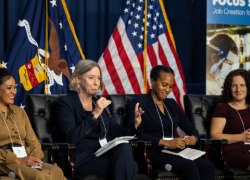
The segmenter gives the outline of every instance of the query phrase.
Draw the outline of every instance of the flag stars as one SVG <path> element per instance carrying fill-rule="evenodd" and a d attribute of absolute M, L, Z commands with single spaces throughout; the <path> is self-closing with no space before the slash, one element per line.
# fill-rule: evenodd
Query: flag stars
<path fill-rule="evenodd" d="M 152 14 L 148 13 L 147 17 L 150 18 L 151 18 Z"/>
<path fill-rule="evenodd" d="M 150 26 L 150 22 L 147 22 L 147 26 Z"/>
<path fill-rule="evenodd" d="M 156 11 L 156 15 L 158 18 L 160 14 L 157 12 Z"/>
<path fill-rule="evenodd" d="M 53 0 L 49 2 L 52 4 L 52 7 L 57 6 L 56 4 L 56 0 Z"/>
<path fill-rule="evenodd" d="M 23 104 L 21 102 L 20 108 L 24 109 L 25 107 L 25 105 L 21 105 Z"/>
<path fill-rule="evenodd" d="M 138 28 L 139 24 L 135 23 L 134 26 L 136 28 Z"/>
<path fill-rule="evenodd" d="M 152 10 L 153 8 L 152 4 L 151 6 L 150 4 L 149 9 Z"/>
<path fill-rule="evenodd" d="M 140 42 L 138 45 L 138 48 L 142 48 L 142 44 Z"/>
<path fill-rule="evenodd" d="M 72 70 L 72 74 L 74 72 L 75 68 L 74 64 L 71 65 L 73 66 L 69 68 Z"/>
<path fill-rule="evenodd" d="M 140 3 L 144 2 L 142 1 L 144 0 L 139 0 Z"/>
<path fill-rule="evenodd" d="M 128 20 L 128 24 L 131 24 L 131 20 Z"/>
<path fill-rule="evenodd" d="M 153 18 L 155 22 L 157 21 L 157 17 L 155 17 Z"/>
<path fill-rule="evenodd" d="M 159 28 L 162 29 L 163 27 L 162 23 L 161 25 L 160 23 Z"/>
<path fill-rule="evenodd" d="M 145 18 L 143 18 L 143 23 L 145 23 Z"/>
<path fill-rule="evenodd" d="M 64 28 L 62 27 L 62 23 L 60 19 L 59 27 L 60 25 L 60 29 Z"/>
<path fill-rule="evenodd" d="M 154 29 L 152 30 L 156 30 L 157 28 L 158 27 L 154 25 L 152 28 Z"/>
<path fill-rule="evenodd" d="M 144 39 L 142 38 L 144 38 L 142 34 L 138 37 L 142 40 Z"/>
<path fill-rule="evenodd" d="M 135 3 L 132 4 L 133 8 L 135 7 Z"/>
<path fill-rule="evenodd" d="M 2 67 L 7 69 L 7 62 L 6 64 L 3 60 L 1 64 L 2 66 Z"/>
<path fill-rule="evenodd" d="M 130 2 L 129 0 L 126 2 L 127 5 L 131 3 Z"/>
<path fill-rule="evenodd" d="M 140 19 L 140 15 L 136 14 L 138 15 L 135 16 L 137 20 Z"/>
<path fill-rule="evenodd" d="M 142 27 L 141 30 L 144 31 L 144 27 Z"/>
<path fill-rule="evenodd" d="M 65 47 L 64 45 L 65 51 L 67 51 L 67 46 L 65 42 Z"/>
<path fill-rule="evenodd" d="M 131 12 L 130 15 L 133 16 L 133 12 Z"/>
<path fill-rule="evenodd" d="M 138 6 L 137 9 L 138 11 L 142 11 L 142 7 Z"/>
<path fill-rule="evenodd" d="M 137 32 L 134 31 L 132 34 L 134 36 L 132 37 L 137 36 Z"/>
<path fill-rule="evenodd" d="M 155 34 L 151 33 L 153 34 L 150 35 L 151 39 L 155 38 Z"/>
<path fill-rule="evenodd" d="M 128 13 L 128 9 L 126 7 L 124 10 L 125 13 Z"/>

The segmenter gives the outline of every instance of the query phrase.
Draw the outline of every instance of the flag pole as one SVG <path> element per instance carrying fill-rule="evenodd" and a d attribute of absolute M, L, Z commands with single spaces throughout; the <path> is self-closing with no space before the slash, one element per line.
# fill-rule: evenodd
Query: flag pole
<path fill-rule="evenodd" d="M 172 42 L 175 49 L 176 51 L 176 47 L 173 35 L 171 30 L 169 21 L 168 20 L 164 5 L 162 0 L 159 0 L 160 5 L 162 10 L 166 25 L 167 25 L 167 28 Z"/>
<path fill-rule="evenodd" d="M 48 81 L 47 77 L 48 73 L 48 53 L 47 55 L 48 51 L 48 0 L 46 0 L 46 17 L 45 24 L 46 24 L 45 31 L 45 61 L 44 65 L 45 69 L 45 78 L 44 76 L 45 80 L 44 78 L 45 84 L 45 90 L 44 94 L 48 94 Z"/>
<path fill-rule="evenodd" d="M 143 94 L 146 94 L 147 92 L 147 0 L 145 0 L 145 17 L 144 32 L 144 72 L 143 77 L 144 75 L 143 82 Z"/>

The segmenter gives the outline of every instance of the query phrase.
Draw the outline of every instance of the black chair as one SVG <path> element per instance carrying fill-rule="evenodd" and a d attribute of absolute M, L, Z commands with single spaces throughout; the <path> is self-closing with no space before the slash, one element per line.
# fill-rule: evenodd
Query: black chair
<path fill-rule="evenodd" d="M 74 164 L 72 160 L 72 149 L 74 149 L 76 145 L 66 143 L 61 137 L 59 132 L 60 132 L 57 128 L 55 120 L 55 103 L 57 99 L 58 99 L 60 95 L 49 95 L 35 94 L 31 94 L 26 97 L 26 101 L 27 113 L 29 117 L 32 126 L 36 135 L 42 146 L 42 150 L 48 150 L 49 154 L 48 158 L 50 163 L 57 165 L 62 169 L 66 177 L 69 177 L 75 180 L 107 180 L 111 178 L 107 177 L 104 177 L 96 175 L 91 174 L 81 175 L 77 175 Z M 144 146 L 151 146 L 151 142 L 138 142 L 134 141 L 130 143 L 133 147 Z M 139 173 L 137 176 L 137 180 L 148 180 L 150 179 L 146 174 Z M 123 125 L 123 122 L 127 119 L 123 119 L 123 121 L 118 121 L 119 124 Z"/>
<path fill-rule="evenodd" d="M 205 159 L 211 161 L 216 167 L 216 179 L 238 180 L 245 180 L 250 179 L 250 172 L 246 170 L 236 169 L 238 168 L 232 168 L 228 167 L 227 159 L 224 155 L 224 149 L 226 144 L 227 146 L 228 141 L 224 139 L 210 139 L 210 132 L 211 116 L 216 106 L 219 102 L 220 96 L 200 95 L 184 95 L 184 101 L 185 111 L 186 115 L 191 122 L 196 128 L 199 132 L 200 137 L 197 143 L 201 146 L 199 147 L 205 151 L 206 151 Z"/>
<path fill-rule="evenodd" d="M 139 168 L 139 172 L 145 173 L 149 175 L 151 179 L 156 180 L 178 180 L 182 178 L 177 174 L 163 170 L 156 170 L 152 169 L 152 167 L 148 154 L 148 147 L 151 146 L 151 142 L 149 145 L 147 142 L 140 142 L 142 143 L 138 142 L 137 143 L 139 147 L 136 149 L 134 149 L 134 153 L 136 151 L 137 158 L 136 160 Z M 111 113 L 118 123 L 123 127 L 127 126 L 126 121 L 128 114 L 128 107 L 131 100 L 139 96 L 144 96 L 146 95 L 136 94 L 126 95 L 121 95 L 117 94 L 119 95 L 109 95 L 105 98 L 112 101 L 111 105 L 109 107 Z"/>

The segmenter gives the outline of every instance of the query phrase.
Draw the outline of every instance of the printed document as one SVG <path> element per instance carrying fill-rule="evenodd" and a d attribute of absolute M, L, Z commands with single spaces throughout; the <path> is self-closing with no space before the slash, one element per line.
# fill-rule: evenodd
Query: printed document
<path fill-rule="evenodd" d="M 187 148 L 183 150 L 178 153 L 173 152 L 165 149 L 162 150 L 163 153 L 166 153 L 178 156 L 180 156 L 187 159 L 194 160 L 200 157 L 206 153 L 206 152 L 190 148 Z"/>
<path fill-rule="evenodd" d="M 124 143 L 129 143 L 130 140 L 136 139 L 136 137 L 134 136 L 125 136 L 121 137 L 118 137 L 110 141 L 99 149 L 94 153 L 96 157 L 99 157 L 100 156 L 106 152 L 119 144 Z"/>

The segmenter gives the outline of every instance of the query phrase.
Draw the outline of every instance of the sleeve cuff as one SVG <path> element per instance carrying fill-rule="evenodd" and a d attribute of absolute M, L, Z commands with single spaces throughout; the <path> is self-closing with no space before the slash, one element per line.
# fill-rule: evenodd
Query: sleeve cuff
<path fill-rule="evenodd" d="M 6 152 L 6 156 L 5 163 L 8 164 L 14 164 L 15 163 L 16 155 L 12 152 L 8 150 Z"/>
<path fill-rule="evenodd" d="M 99 123 L 98 119 L 95 120 L 93 119 L 94 115 L 92 114 L 90 114 L 87 118 L 90 125 L 90 126 L 94 128 L 95 127 L 98 125 L 99 125 Z"/>
<path fill-rule="evenodd" d="M 134 123 L 131 123 L 131 135 L 137 135 L 138 133 L 137 129 L 135 128 Z"/>

